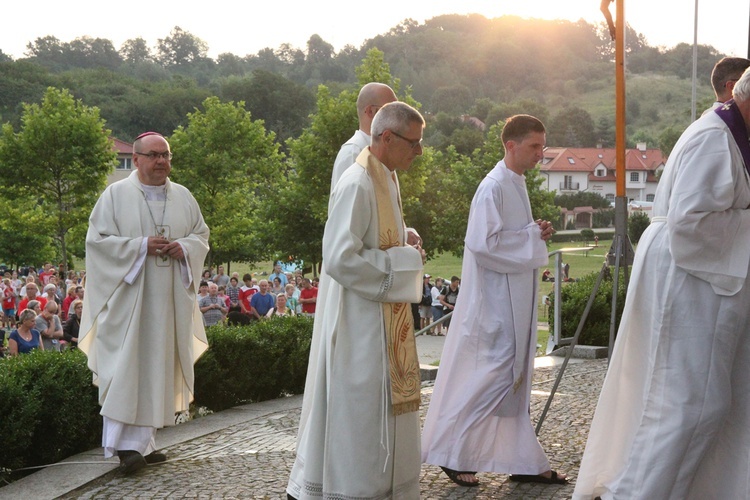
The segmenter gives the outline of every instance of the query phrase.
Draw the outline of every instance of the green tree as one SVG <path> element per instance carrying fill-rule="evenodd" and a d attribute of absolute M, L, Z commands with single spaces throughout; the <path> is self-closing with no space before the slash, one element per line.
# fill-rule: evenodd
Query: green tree
<path fill-rule="evenodd" d="M 177 66 L 199 61 L 206 58 L 208 47 L 206 42 L 177 26 L 175 26 L 167 37 L 158 40 L 157 45 L 157 60 L 162 64 L 166 66 Z"/>
<path fill-rule="evenodd" d="M 169 140 L 174 156 L 172 178 L 189 189 L 197 200 L 211 232 L 209 262 L 257 262 L 269 257 L 271 250 L 266 243 L 267 227 L 260 213 L 260 207 L 268 202 L 282 177 L 283 156 L 273 134 L 266 131 L 261 121 L 253 120 L 250 113 L 244 109 L 244 103 L 221 103 L 217 97 L 209 97 L 203 103 L 203 110 L 188 114 L 188 126 L 178 128 Z"/>
<path fill-rule="evenodd" d="M 632 213 L 628 218 L 627 227 L 628 231 L 628 235 L 632 243 L 637 243 L 645 230 L 650 225 L 650 220 L 647 214 L 641 211 L 637 211 Z"/>
<path fill-rule="evenodd" d="M 122 45 L 119 52 L 120 56 L 124 62 L 131 64 L 138 64 L 153 61 L 153 57 L 145 39 L 141 37 L 126 40 Z"/>
<path fill-rule="evenodd" d="M 565 194 L 554 196 L 554 204 L 561 207 L 571 210 L 578 207 L 590 206 L 594 208 L 610 208 L 610 202 L 605 197 L 593 192 L 579 192 L 572 194 Z"/>
<path fill-rule="evenodd" d="M 54 220 L 44 212 L 35 197 L 15 197 L 7 199 L 0 199 L 0 260 L 14 269 L 24 265 L 35 265 L 55 259 L 55 249 L 48 235 L 54 230 Z"/>
<path fill-rule="evenodd" d="M 671 154 L 672 150 L 679 139 L 681 135 L 680 130 L 672 126 L 670 126 L 663 130 L 658 139 L 658 144 L 663 154 L 667 157 Z"/>
<path fill-rule="evenodd" d="M 552 120 L 548 127 L 547 138 L 547 144 L 552 146 L 569 147 L 592 147 L 596 145 L 596 137 L 593 120 L 587 111 L 578 107 L 567 107 L 558 113 Z"/>
<path fill-rule="evenodd" d="M 0 174 L 4 180 L 2 189 L 6 195 L 20 197 L 34 196 L 38 199 L 44 212 L 54 220 L 54 235 L 60 246 L 62 262 L 68 262 L 66 240 L 69 230 L 85 224 L 92 209 L 106 182 L 106 176 L 113 168 L 116 158 L 104 121 L 100 118 L 98 108 L 85 106 L 81 101 L 76 101 L 68 91 L 49 88 L 45 94 L 41 104 L 24 104 L 23 122 L 20 131 L 16 133 L 10 124 L 4 124 L 0 141 Z"/>

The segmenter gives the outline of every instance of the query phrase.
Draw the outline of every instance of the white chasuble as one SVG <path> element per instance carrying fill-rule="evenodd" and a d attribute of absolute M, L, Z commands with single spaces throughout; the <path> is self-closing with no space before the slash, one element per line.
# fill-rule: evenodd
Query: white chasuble
<path fill-rule="evenodd" d="M 202 318 L 196 299 L 196 292 L 208 246 L 209 231 L 193 196 L 183 186 L 166 181 L 166 202 L 147 201 L 135 170 L 128 178 L 109 186 L 101 196 L 91 214 L 86 242 L 87 257 L 86 261 L 87 279 L 79 346 L 88 355 L 88 364 L 98 388 L 102 415 L 122 423 L 140 426 L 161 427 L 174 424 L 175 413 L 187 409 L 193 395 L 193 363 L 208 348 Z M 181 243 L 187 254 L 187 263 L 157 256 L 146 256 L 139 273 L 131 273 L 141 254 L 144 237 L 154 236 L 163 231 L 165 237 Z M 181 268 L 187 266 L 189 286 L 185 286 Z M 124 279 L 130 274 L 134 279 L 130 285 Z"/>

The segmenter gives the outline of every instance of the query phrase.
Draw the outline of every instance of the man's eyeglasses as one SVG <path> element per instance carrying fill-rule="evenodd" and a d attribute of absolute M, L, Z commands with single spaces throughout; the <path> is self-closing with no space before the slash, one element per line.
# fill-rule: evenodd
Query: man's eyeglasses
<path fill-rule="evenodd" d="M 173 156 L 171 152 L 166 152 L 159 153 L 155 152 L 145 153 L 138 152 L 134 152 L 134 154 L 147 157 L 151 160 L 156 160 L 160 158 L 166 160 L 171 160 Z"/>
<path fill-rule="evenodd" d="M 395 136 L 407 142 L 410 146 L 412 150 L 422 146 L 422 139 L 420 138 L 421 139 L 415 141 L 403 136 L 392 130 L 389 131 Z M 382 132 L 380 135 L 382 136 Z"/>

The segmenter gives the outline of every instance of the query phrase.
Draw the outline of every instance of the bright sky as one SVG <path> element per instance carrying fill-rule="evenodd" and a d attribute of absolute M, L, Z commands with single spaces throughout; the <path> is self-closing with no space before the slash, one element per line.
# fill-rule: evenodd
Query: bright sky
<path fill-rule="evenodd" d="M 66 43 L 82 36 L 108 38 L 118 49 L 125 40 L 142 36 L 153 48 L 158 38 L 165 38 L 175 25 L 208 42 L 210 58 L 227 51 L 242 56 L 255 53 L 265 47 L 277 48 L 282 42 L 304 49 L 310 35 L 317 34 L 339 50 L 348 43 L 358 47 L 367 39 L 385 32 L 408 17 L 420 22 L 438 15 L 478 13 L 490 18 L 505 15 L 551 19 L 558 18 L 596 22 L 603 21 L 598 0 L 382 0 L 371 3 L 339 0 L 236 1 L 155 0 L 127 4 L 85 0 L 54 1 L 38 0 L 28 4 L 22 1 L 7 2 L 2 8 L 3 24 L 0 34 L 0 49 L 16 58 L 22 57 L 28 42 L 50 34 Z M 644 34 L 651 45 L 673 46 L 680 42 L 693 43 L 695 1 L 675 0 L 625 0 L 625 19 L 638 31 Z M 701 0 L 699 7 L 698 41 L 735 56 L 747 56 L 750 2 L 738 0 Z"/>

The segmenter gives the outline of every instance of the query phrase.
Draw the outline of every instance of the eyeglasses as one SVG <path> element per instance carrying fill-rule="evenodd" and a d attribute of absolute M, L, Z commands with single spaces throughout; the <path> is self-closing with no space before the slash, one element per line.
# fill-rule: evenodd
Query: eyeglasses
<path fill-rule="evenodd" d="M 167 152 L 158 153 L 158 152 L 143 153 L 139 152 L 134 152 L 134 154 L 147 157 L 151 160 L 156 160 L 160 158 L 166 160 L 171 160 L 173 156 L 171 152 L 167 151 Z"/>
<path fill-rule="evenodd" d="M 415 141 L 403 136 L 392 130 L 389 131 L 395 136 L 407 142 L 410 146 L 412 150 L 422 146 L 422 139 L 420 138 L 421 139 Z M 382 136 L 382 132 L 380 135 Z"/>

